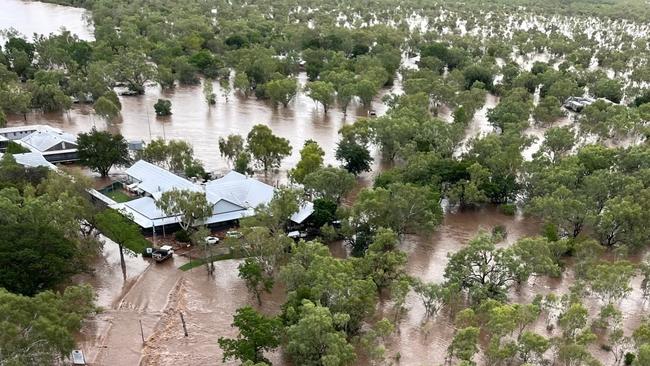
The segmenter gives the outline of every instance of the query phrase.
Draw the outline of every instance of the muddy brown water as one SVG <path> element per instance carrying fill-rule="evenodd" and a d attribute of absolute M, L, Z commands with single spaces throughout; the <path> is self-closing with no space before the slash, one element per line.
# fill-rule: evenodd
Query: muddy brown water
<path fill-rule="evenodd" d="M 79 281 L 91 284 L 97 290 L 97 302 L 105 311 L 85 323 L 77 341 L 92 365 L 221 365 L 222 352 L 216 342 L 220 336 L 233 337 L 238 333 L 230 325 L 236 309 L 246 305 L 257 306 L 237 274 L 238 260 L 216 262 L 216 276 L 208 277 L 203 266 L 184 273 L 176 269 L 187 260 L 177 256 L 171 261 L 157 265 L 137 256 L 127 256 L 127 279 L 122 276 L 117 245 L 108 240 L 92 274 L 80 277 Z M 180 86 L 167 92 L 150 85 L 144 96 L 120 98 L 123 106 L 121 117 L 116 122 L 108 123 L 94 115 L 88 106 L 76 106 L 65 114 L 29 113 L 25 122 L 21 116 L 9 116 L 9 126 L 39 123 L 58 127 L 69 132 L 89 131 L 93 127 L 121 133 L 128 139 L 148 141 L 152 138 L 185 139 L 193 145 L 196 155 L 209 170 L 225 171 L 229 166 L 219 157 L 217 139 L 232 133 L 244 135 L 257 123 L 268 124 L 275 133 L 290 140 L 294 153 L 283 161 L 280 171 L 269 179 L 285 181 L 287 171 L 299 161 L 299 150 L 306 139 L 316 139 L 326 152 L 325 162 L 336 165 L 334 154 L 340 126 L 367 115 L 367 110 L 353 102 L 346 116 L 335 106 L 326 116 L 320 106 L 300 92 L 288 108 L 274 107 L 253 97 L 246 99 L 230 93 L 227 99 L 216 82 L 217 105 L 209 107 L 204 100 L 201 86 Z M 509 245 L 521 237 L 538 233 L 538 223 L 521 216 L 504 216 L 493 208 L 447 213 L 443 223 L 433 235 L 426 238 L 409 236 L 404 239 L 401 246 L 408 255 L 407 272 L 426 281 L 442 282 L 448 253 L 459 251 L 480 229 L 490 230 L 495 225 L 504 225 L 509 233 L 503 245 Z M 450 318 L 443 313 L 424 323 L 424 307 L 412 293 L 407 300 L 409 311 L 388 343 L 388 358 L 399 354 L 401 365 L 436 365 L 444 362 L 444 354 L 454 334 Z M 0 0 L 0 28 L 15 27 L 23 34 L 56 32 L 62 24 L 85 39 L 92 39 L 92 28 L 83 20 L 85 10 L 39 3 L 14 0 Z M 511 301 L 530 302 L 536 294 L 566 293 L 574 278 L 569 266 L 561 278 L 536 278 L 511 293 Z M 650 310 L 639 289 L 640 278 L 632 282 L 634 291 L 619 305 L 624 314 L 625 329 L 629 333 Z M 486 106 L 477 113 L 467 132 L 467 139 L 489 133 L 492 129 L 485 117 L 487 110 L 498 104 L 498 98 L 488 95 Z M 260 310 L 268 314 L 276 314 L 284 300 L 284 290 L 279 283 L 271 294 L 265 295 Z M 171 99 L 173 115 L 165 118 L 155 118 L 152 106 L 159 98 Z M 391 165 L 376 158 L 372 172 L 359 178 L 360 186 L 370 186 L 374 174 Z M 386 109 L 379 99 L 387 92 L 401 92 L 398 79 L 396 85 L 383 91 L 371 107 L 382 115 Z M 340 243 L 330 245 L 333 254 L 339 257 L 347 256 L 347 248 Z M 266 356 L 276 365 L 289 364 L 278 351 Z M 604 362 L 611 363 L 611 356 L 594 345 L 592 352 Z M 379 315 L 390 317 L 390 301 L 378 304 Z M 595 314 L 600 305 L 597 299 L 587 298 L 586 303 Z M 180 313 L 184 313 L 189 337 L 183 336 Z M 541 320 L 533 327 L 541 334 L 549 336 Z M 526 133 L 540 138 L 543 130 L 532 128 Z M 537 145 L 524 152 L 527 159 L 537 149 Z M 298 78 L 301 86 L 307 81 L 302 73 Z M 466 146 L 461 146 L 456 154 L 466 151 Z"/>
<path fill-rule="evenodd" d="M 177 269 L 186 259 L 179 256 L 162 264 L 150 264 L 141 258 L 127 257 L 127 282 L 136 277 L 135 283 L 123 285 L 116 244 L 108 242 L 105 248 L 105 265 L 100 265 L 96 271 L 98 278 L 91 282 L 98 290 L 107 310 L 85 324 L 79 343 L 90 357 L 91 364 L 102 365 L 128 364 L 155 365 L 214 365 L 221 364 L 222 352 L 215 341 L 220 337 L 234 337 L 238 333 L 230 326 L 235 310 L 248 304 L 267 314 L 278 314 L 284 299 L 284 288 L 279 283 L 272 293 L 263 295 L 263 306 L 258 307 L 255 300 L 248 292 L 244 283 L 237 275 L 238 260 L 217 261 L 215 277 L 208 276 L 204 267 L 198 267 L 185 273 Z M 481 209 L 447 213 L 441 226 L 429 237 L 406 236 L 400 247 L 408 254 L 407 272 L 426 281 L 442 282 L 449 253 L 459 251 L 479 230 L 490 230 L 497 225 L 504 226 L 508 234 L 501 246 L 510 245 L 520 238 L 537 234 L 540 223 L 520 215 L 507 216 L 490 207 Z M 446 350 L 453 336 L 453 322 L 444 311 L 431 319 L 425 319 L 423 305 L 413 293 L 407 299 L 408 311 L 398 326 L 398 331 L 387 340 L 387 357 L 393 358 L 399 353 L 401 365 L 435 365 L 442 364 Z M 554 293 L 560 295 L 568 292 L 574 278 L 570 264 L 560 278 L 535 278 L 510 293 L 510 300 L 517 302 L 528 303 L 538 294 Z M 639 287 L 640 278 L 632 281 L 633 292 L 620 303 L 626 330 L 631 332 L 648 312 L 648 302 L 643 299 Z M 384 316 L 393 320 L 390 300 L 378 303 L 378 318 Z M 544 319 L 540 318 L 531 328 L 546 336 L 558 335 L 557 331 L 546 331 Z M 341 243 L 329 245 L 334 256 L 345 257 L 349 249 Z M 291 364 L 277 351 L 266 356 L 276 365 Z M 591 351 L 604 362 L 611 362 L 611 356 L 595 344 Z M 595 315 L 601 305 L 597 299 L 586 297 L 585 303 Z M 184 336 L 180 316 L 182 312 L 188 328 L 188 337 Z M 142 343 L 139 325 L 141 320 L 146 343 Z M 364 365 L 369 363 L 362 357 L 357 364 Z M 116 300 L 110 301 L 107 295 L 115 296 Z M 479 364 L 486 364 L 477 357 Z M 232 361 L 228 365 L 238 364 Z"/>
<path fill-rule="evenodd" d="M 202 86 L 179 86 L 173 89 L 163 91 L 157 86 L 147 87 L 145 96 L 121 97 L 122 109 L 121 115 L 116 121 L 109 123 L 93 114 L 91 107 L 76 105 L 67 113 L 29 113 L 26 122 L 22 116 L 10 116 L 8 125 L 47 124 L 72 133 L 86 132 L 95 127 L 100 130 L 107 130 L 124 135 L 127 140 L 141 140 L 146 142 L 158 138 L 187 140 L 193 146 L 196 157 L 202 161 L 208 170 L 224 171 L 228 169 L 228 163 L 219 156 L 218 139 L 231 134 L 246 135 L 256 123 L 268 125 L 276 135 L 287 138 L 293 148 L 292 154 L 283 160 L 280 172 L 284 173 L 299 161 L 299 151 L 307 139 L 316 140 L 325 152 L 325 164 L 339 165 L 335 158 L 336 144 L 339 138 L 338 131 L 343 125 L 351 123 L 358 118 L 367 116 L 369 110 L 354 102 L 350 105 L 345 116 L 339 108 L 334 107 L 325 114 L 322 107 L 300 91 L 287 108 L 271 106 L 267 101 L 258 100 L 254 97 L 245 98 L 231 92 L 226 100 L 220 87 L 215 82 L 214 89 L 217 96 L 217 105 L 208 106 L 202 95 Z M 153 106 L 159 98 L 171 99 L 173 115 L 166 117 L 155 117 Z M 400 90 L 399 80 L 393 87 L 382 91 L 371 107 L 379 114 L 383 114 L 387 108 L 379 100 L 387 93 Z M 302 73 L 297 77 L 301 88 L 307 82 L 306 74 Z M 279 174 L 277 179 L 283 180 L 285 174 Z"/>
<path fill-rule="evenodd" d="M 16 0 L 0 0 L 0 30 L 5 30 L 13 28 L 23 35 L 31 39 L 34 33 L 39 34 L 48 35 L 51 33 L 59 33 L 62 27 L 84 40 L 94 40 L 93 26 L 86 21 L 89 14 L 85 9 L 63 6 L 32 1 Z M 4 44 L 5 38 L 0 35 L 0 43 Z"/>

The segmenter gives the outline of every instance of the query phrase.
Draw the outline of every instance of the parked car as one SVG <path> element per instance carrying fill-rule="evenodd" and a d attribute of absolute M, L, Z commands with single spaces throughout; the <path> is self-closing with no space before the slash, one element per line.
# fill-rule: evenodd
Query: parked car
<path fill-rule="evenodd" d="M 219 238 L 212 236 L 207 236 L 209 237 L 205 237 L 205 240 L 206 244 L 213 245 L 215 245 L 219 243 Z"/>
<path fill-rule="evenodd" d="M 233 238 L 237 239 L 242 237 L 243 236 L 241 232 L 232 230 L 234 231 L 227 231 L 226 233 L 226 237 L 229 238 Z"/>
<path fill-rule="evenodd" d="M 292 231 L 288 233 L 287 234 L 288 237 L 292 239 L 297 240 L 302 239 L 307 237 L 307 233 L 302 231 L 299 231 L 295 230 L 297 231 Z"/>

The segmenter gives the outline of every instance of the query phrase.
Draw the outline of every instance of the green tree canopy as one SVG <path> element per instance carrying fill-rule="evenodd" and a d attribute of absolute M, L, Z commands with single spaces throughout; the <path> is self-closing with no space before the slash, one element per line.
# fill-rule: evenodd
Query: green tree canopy
<path fill-rule="evenodd" d="M 310 98 L 322 104 L 325 114 L 328 110 L 333 103 L 335 99 L 335 94 L 336 92 L 333 85 L 331 83 L 324 81 L 313 81 L 315 82 L 310 82 L 305 86 L 305 90 Z"/>
<path fill-rule="evenodd" d="M 80 271 L 79 253 L 75 243 L 65 237 L 63 231 L 50 225 L 46 222 L 36 222 L 38 223 L 21 222 L 9 224 L 3 224 L 1 228 L 3 234 L 0 240 L 0 263 L 3 269 L 0 274 L 0 286 L 10 291 L 30 296 L 42 291 L 51 289 L 67 280 L 73 275 Z"/>
<path fill-rule="evenodd" d="M 306 176 L 322 167 L 323 163 L 323 156 L 326 154 L 316 141 L 311 140 L 307 140 L 300 151 L 301 159 L 294 169 L 290 170 L 289 175 L 295 182 L 303 184 Z"/>
<path fill-rule="evenodd" d="M 75 347 L 75 335 L 80 329 L 84 318 L 96 311 L 93 305 L 93 292 L 91 288 L 86 286 L 71 286 L 61 293 L 45 291 L 31 297 L 13 294 L 0 287 L 0 309 L 2 310 L 0 340 L 0 359 L 9 365 L 50 365 L 64 362 Z"/>
<path fill-rule="evenodd" d="M 348 343 L 344 332 L 336 331 L 344 317 L 343 314 L 334 314 L 326 307 L 316 305 L 310 301 L 304 300 L 299 310 L 300 318 L 297 323 L 287 328 L 287 343 L 285 350 L 296 363 L 308 366 L 338 366 L 351 365 L 356 358 L 353 346 Z"/>
<path fill-rule="evenodd" d="M 347 194 L 352 191 L 356 184 L 356 180 L 353 174 L 343 169 L 329 166 L 322 167 L 308 174 L 304 177 L 303 183 L 306 190 L 316 197 L 330 199 L 338 203 Z"/>
<path fill-rule="evenodd" d="M 127 142 L 120 134 L 114 135 L 105 131 L 98 131 L 94 129 L 91 132 L 79 134 L 77 140 L 78 153 L 81 164 L 88 166 L 91 169 L 101 174 L 102 177 L 107 176 L 110 170 L 114 166 L 120 166 L 128 164 L 130 161 Z"/>
<path fill-rule="evenodd" d="M 258 165 L 264 170 L 265 174 L 271 169 L 279 167 L 283 158 L 291 154 L 292 149 L 287 139 L 274 135 L 269 127 L 265 125 L 258 124 L 254 126 L 247 136 L 247 148 Z"/>
<path fill-rule="evenodd" d="M 265 84 L 266 93 L 272 102 L 275 104 L 281 103 L 285 108 L 288 107 L 289 102 L 295 97 L 298 88 L 296 80 L 293 78 L 283 78 L 281 79 L 273 80 Z"/>
<path fill-rule="evenodd" d="M 182 229 L 186 231 L 212 214 L 212 205 L 208 202 L 204 192 L 196 191 L 174 189 L 169 191 L 164 192 L 156 202 L 157 207 L 170 216 L 177 216 L 180 220 L 179 224 Z"/>
<path fill-rule="evenodd" d="M 264 352 L 271 351 L 279 346 L 283 330 L 282 324 L 279 318 L 275 317 L 268 317 L 259 313 L 249 306 L 237 309 L 232 326 L 239 328 L 239 336 L 235 339 L 222 337 L 218 339 L 219 346 L 224 350 L 223 363 L 230 359 L 237 359 L 242 362 L 250 361 L 254 363 L 270 363 L 264 356 Z"/>

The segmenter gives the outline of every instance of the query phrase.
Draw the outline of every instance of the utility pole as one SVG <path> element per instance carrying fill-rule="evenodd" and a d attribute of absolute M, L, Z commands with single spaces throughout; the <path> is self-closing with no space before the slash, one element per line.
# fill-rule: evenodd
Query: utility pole
<path fill-rule="evenodd" d="M 187 337 L 188 337 L 188 334 L 185 321 L 182 312 L 180 312 L 180 317 L 181 319 L 184 332 L 184 336 Z"/>
<path fill-rule="evenodd" d="M 139 321 L 141 333 L 142 341 L 143 345 L 145 342 L 144 334 L 143 333 L 143 329 L 142 322 L 140 319 Z"/>
<path fill-rule="evenodd" d="M 166 141 L 165 123 L 166 122 L 162 122 L 163 130 L 163 140 Z"/>
<path fill-rule="evenodd" d="M 146 110 L 146 116 L 148 125 L 148 129 L 150 138 L 150 143 L 152 140 L 151 126 L 150 124 L 149 111 L 147 107 Z"/>

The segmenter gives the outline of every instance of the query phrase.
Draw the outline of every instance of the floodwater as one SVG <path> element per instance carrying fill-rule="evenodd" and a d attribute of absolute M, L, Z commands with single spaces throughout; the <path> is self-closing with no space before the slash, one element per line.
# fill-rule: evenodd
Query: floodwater
<path fill-rule="evenodd" d="M 447 213 L 442 224 L 431 238 L 409 237 L 403 242 L 401 249 L 408 253 L 407 273 L 424 281 L 440 283 L 444 281 L 444 270 L 448 260 L 448 254 L 453 254 L 462 248 L 481 230 L 491 230 L 494 226 L 501 225 L 505 227 L 507 234 L 505 240 L 498 246 L 509 246 L 521 238 L 539 234 L 540 225 L 536 221 L 518 214 L 514 217 L 503 215 L 492 207 L 475 210 Z M 454 334 L 453 320 L 444 308 L 432 319 L 426 319 L 424 307 L 417 296 L 412 293 L 408 296 L 406 306 L 409 310 L 398 324 L 397 330 L 387 342 L 388 347 L 387 358 L 393 358 L 399 354 L 400 365 L 440 365 L 444 363 L 446 351 Z M 568 263 L 560 278 L 541 277 L 532 278 L 526 283 L 511 291 L 509 296 L 511 301 L 519 303 L 530 303 L 536 295 L 553 293 L 559 296 L 569 293 L 569 289 L 575 282 L 575 276 L 572 265 Z M 632 292 L 617 305 L 623 314 L 623 326 L 628 336 L 646 318 L 650 308 L 650 302 L 644 298 L 640 287 L 641 277 L 636 277 L 631 281 Z M 601 336 L 601 341 L 593 344 L 590 348 L 591 353 L 605 364 L 612 364 L 613 355 L 601 349 L 599 344 L 607 342 Z M 530 327 L 535 331 L 546 337 L 560 336 L 559 328 L 548 332 L 543 313 L 539 320 Z M 594 297 L 588 297 L 583 300 L 593 318 L 604 304 Z M 379 315 L 393 320 L 392 304 L 387 302 L 379 304 Z M 478 356 L 474 360 L 480 365 L 488 364 Z M 637 262 L 642 256 L 638 255 L 630 259 Z"/>
<path fill-rule="evenodd" d="M 465 136 L 454 152 L 454 157 L 459 157 L 463 154 L 469 151 L 471 140 L 475 138 L 479 138 L 491 133 L 494 132 L 494 127 L 489 122 L 487 116 L 489 110 L 494 108 L 499 102 L 499 97 L 489 93 L 486 96 L 486 100 L 484 106 L 475 113 L 474 117 L 465 131 Z"/>
<path fill-rule="evenodd" d="M 128 278 L 136 278 L 137 282 L 123 285 L 116 245 L 108 242 L 105 251 L 106 265 L 99 265 L 97 279 L 91 282 L 104 297 L 105 311 L 86 323 L 80 337 L 80 345 L 88 356 L 91 364 L 100 365 L 132 364 L 149 365 L 212 365 L 221 364 L 222 352 L 216 341 L 220 337 L 235 337 L 238 331 L 230 326 L 233 315 L 238 308 L 249 305 L 268 315 L 278 314 L 284 299 L 284 288 L 278 283 L 272 293 L 263 295 L 261 308 L 249 293 L 243 281 L 237 277 L 239 260 L 216 261 L 215 276 L 209 277 L 204 267 L 197 267 L 185 273 L 176 268 L 187 261 L 179 256 L 162 264 L 150 264 L 141 258 L 127 257 Z M 499 224 L 506 229 L 507 236 L 500 246 L 509 246 L 522 237 L 537 235 L 540 223 L 519 214 L 507 217 L 492 207 L 447 213 L 441 226 L 429 237 L 406 236 L 400 247 L 408 254 L 407 273 L 425 281 L 442 282 L 449 254 L 460 250 L 481 230 L 488 231 Z M 399 356 L 401 365 L 442 364 L 446 350 L 453 336 L 453 320 L 444 310 L 430 320 L 425 318 L 423 305 L 414 293 L 407 297 L 407 312 L 399 323 L 396 332 L 387 339 L 387 359 Z M 561 278 L 536 277 L 511 292 L 510 297 L 514 302 L 528 303 L 538 294 L 554 293 L 560 295 L 568 292 L 574 280 L 573 271 L 569 263 Z M 625 329 L 630 333 L 650 310 L 639 289 L 640 278 L 632 281 L 633 292 L 619 304 L 623 312 Z M 390 300 L 378 303 L 378 318 L 394 319 Z M 558 335 L 558 330 L 547 331 L 543 317 L 531 327 L 541 334 L 549 337 Z M 280 351 L 265 355 L 276 365 L 290 365 Z M 349 251 L 340 242 L 329 246 L 335 257 L 345 257 Z M 609 362 L 611 355 L 601 350 L 598 342 L 592 346 L 592 353 L 605 362 Z M 592 314 L 596 314 L 602 304 L 592 297 L 584 300 Z M 184 336 L 181 313 L 186 323 L 188 337 Z M 361 357 L 357 364 L 368 365 L 368 361 Z M 486 364 L 477 357 L 480 366 Z M 237 365 L 234 360 L 226 365 Z"/>
<path fill-rule="evenodd" d="M 321 107 L 300 91 L 287 108 L 271 106 L 267 101 L 258 100 L 254 97 L 244 98 L 232 92 L 226 97 L 216 81 L 213 87 L 217 96 L 217 105 L 208 106 L 203 97 L 201 85 L 177 87 L 171 90 L 162 91 L 156 86 L 147 87 L 145 96 L 120 97 L 122 108 L 121 119 L 110 124 L 91 113 L 90 106 L 76 106 L 66 113 L 29 113 L 25 122 L 21 116 L 9 116 L 9 126 L 26 124 L 43 123 L 74 133 L 89 131 L 93 127 L 121 133 L 128 140 L 142 140 L 146 142 L 156 138 L 183 139 L 192 144 L 196 157 L 202 161 L 208 170 L 224 171 L 228 169 L 226 161 L 219 156 L 218 139 L 231 134 L 246 135 L 256 123 L 268 125 L 276 135 L 287 138 L 293 148 L 292 155 L 283 160 L 280 171 L 285 171 L 296 165 L 300 158 L 299 151 L 307 139 L 316 140 L 325 151 L 325 164 L 339 165 L 335 158 L 336 144 L 339 138 L 338 131 L 343 125 L 351 123 L 358 118 L 367 116 L 368 110 L 356 103 L 351 103 L 345 116 L 338 107 L 331 108 L 326 115 Z M 160 97 L 172 101 L 172 115 L 168 117 L 155 117 L 153 106 Z M 397 79 L 393 88 L 383 90 L 375 99 L 372 107 L 380 116 L 387 108 L 380 100 L 386 93 L 402 91 Z M 305 72 L 298 75 L 298 83 L 303 87 L 307 80 Z"/>
<path fill-rule="evenodd" d="M 222 353 L 217 343 L 218 337 L 235 337 L 238 331 L 230 326 L 235 310 L 246 305 L 257 307 L 241 279 L 237 277 L 238 260 L 217 261 L 215 276 L 210 278 L 202 266 L 185 273 L 176 268 L 187 261 L 179 256 L 162 264 L 152 264 L 141 257 L 127 256 L 126 279 L 121 272 L 117 244 L 108 241 L 93 273 L 78 279 L 95 287 L 98 305 L 105 311 L 86 322 L 77 340 L 92 365 L 215 365 L 221 363 Z M 266 124 L 278 135 L 288 139 L 293 147 L 293 154 L 284 160 L 278 174 L 270 179 L 285 180 L 287 170 L 298 162 L 300 149 L 306 139 L 316 140 L 326 152 L 325 163 L 337 165 L 334 155 L 340 127 L 366 115 L 368 111 L 356 103 L 351 103 L 346 116 L 335 106 L 325 115 L 322 108 L 300 91 L 288 108 L 274 107 L 253 97 L 247 99 L 230 92 L 227 97 L 216 82 L 217 105 L 208 106 L 203 97 L 202 86 L 181 86 L 163 92 L 158 86 L 148 86 L 144 96 L 120 97 L 123 107 L 121 117 L 113 123 L 108 123 L 94 115 L 88 106 L 76 106 L 65 114 L 29 114 L 25 122 L 21 116 L 9 116 L 9 126 L 38 123 L 54 126 L 73 133 L 87 131 L 94 127 L 121 133 L 129 140 L 149 141 L 153 138 L 182 139 L 192 143 L 196 155 L 209 170 L 224 171 L 229 166 L 219 157 L 217 139 L 233 133 L 246 135 L 254 124 Z M 496 225 L 503 225 L 509 234 L 502 245 L 510 245 L 519 238 L 538 233 L 539 223 L 521 216 L 505 216 L 492 208 L 446 213 L 443 225 L 429 238 L 408 236 L 401 246 L 408 255 L 407 272 L 426 281 L 442 282 L 448 253 L 459 251 L 480 229 L 489 230 Z M 452 320 L 443 312 L 424 323 L 424 307 L 412 293 L 406 302 L 409 310 L 388 342 L 388 358 L 399 354 L 401 365 L 441 364 L 453 334 Z M 63 25 L 84 39 L 92 39 L 92 29 L 84 19 L 85 10 L 39 3 L 14 0 L 0 0 L 0 28 L 16 27 L 23 34 L 56 32 Z M 528 302 L 538 293 L 566 293 L 574 279 L 570 265 L 560 279 L 536 278 L 510 294 L 513 301 Z M 620 304 L 628 333 L 650 309 L 640 294 L 638 277 L 633 282 L 634 291 Z M 463 154 L 468 139 L 492 132 L 493 128 L 487 121 L 486 112 L 498 104 L 498 98 L 488 94 L 485 106 L 479 110 L 466 132 L 466 138 L 455 154 Z M 261 311 L 268 314 L 278 313 L 284 300 L 284 290 L 279 283 L 272 293 L 264 296 Z M 171 99 L 173 116 L 156 118 L 152 107 L 158 98 Z M 386 93 L 401 93 L 400 79 L 394 86 L 382 91 L 371 106 L 380 116 L 387 109 L 379 100 Z M 376 158 L 372 173 L 360 177 L 361 186 L 371 184 L 373 174 L 385 168 L 384 163 Z M 378 304 L 378 314 L 391 318 L 390 301 Z M 276 365 L 288 364 L 278 351 L 266 356 Z M 330 246 L 337 257 L 344 257 L 348 250 L 340 244 Z M 595 345 L 591 351 L 607 363 L 610 356 Z M 525 133 L 539 138 L 543 136 L 543 128 L 532 127 Z M 596 299 L 585 299 L 594 314 L 600 305 Z M 528 158 L 539 148 L 539 141 L 523 154 Z M 530 66 L 536 58 L 518 58 L 517 62 Z M 541 333 L 550 337 L 541 321 L 534 328 Z M 185 318 L 188 336 L 184 337 L 180 314 Z M 302 87 L 307 80 L 303 72 L 297 78 Z M 569 120 L 563 119 L 556 124 L 563 125 Z"/>
<path fill-rule="evenodd" d="M 13 0 L 0 0 L 0 30 L 8 30 L 12 28 L 16 30 L 29 39 L 31 39 L 34 33 L 38 34 L 47 35 L 51 33 L 59 33 L 63 27 L 83 40 L 94 40 L 93 26 L 86 21 L 88 13 L 85 9 L 50 4 L 33 1 Z M 0 36 L 0 42 L 4 43 L 4 37 Z"/>

